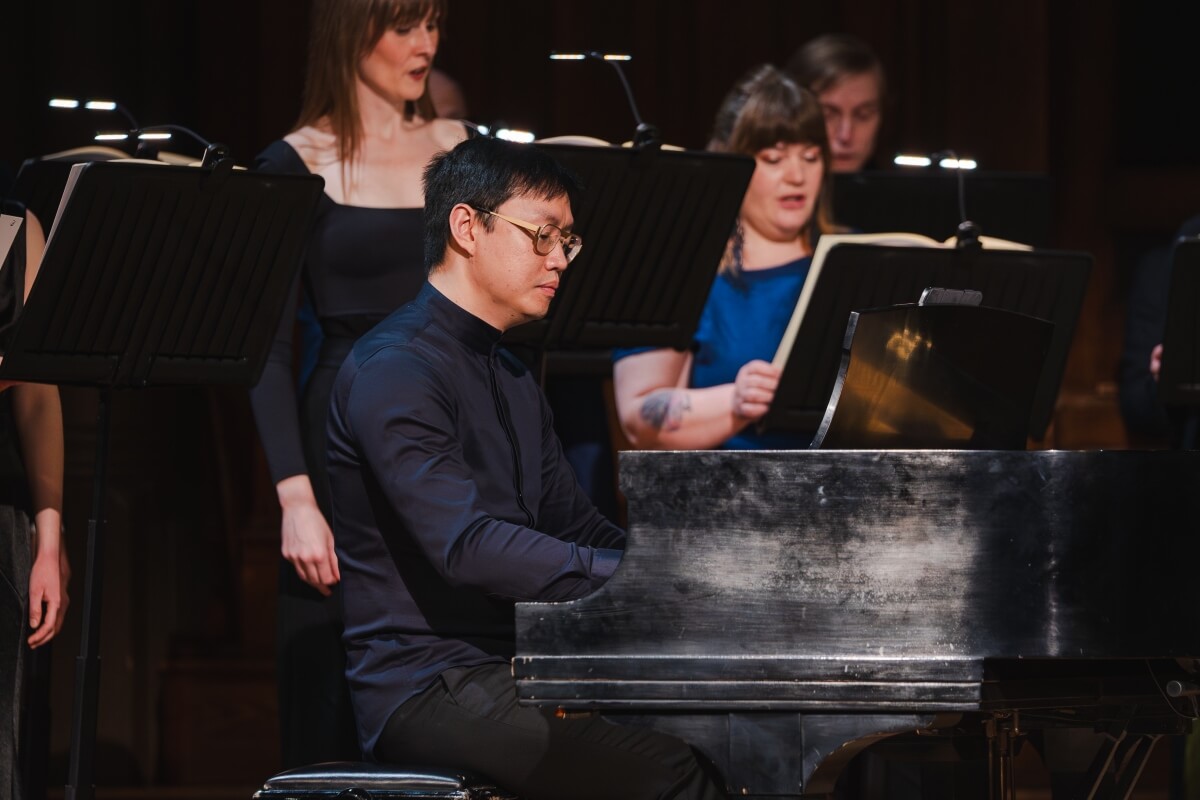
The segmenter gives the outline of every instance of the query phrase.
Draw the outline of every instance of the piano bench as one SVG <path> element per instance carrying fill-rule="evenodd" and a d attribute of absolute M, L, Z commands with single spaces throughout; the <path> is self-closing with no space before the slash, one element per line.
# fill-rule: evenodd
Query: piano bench
<path fill-rule="evenodd" d="M 254 794 L 254 800 L 377 800 L 518 800 L 516 796 L 498 788 L 489 779 L 456 770 L 355 762 L 328 762 L 284 771 L 267 780 L 262 789 Z"/>

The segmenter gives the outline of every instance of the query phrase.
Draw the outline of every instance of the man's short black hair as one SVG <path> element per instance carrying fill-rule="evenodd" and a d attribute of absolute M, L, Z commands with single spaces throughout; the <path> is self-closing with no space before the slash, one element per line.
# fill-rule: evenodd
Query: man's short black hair
<path fill-rule="evenodd" d="M 424 217 L 425 229 L 424 254 L 426 271 L 430 272 L 443 261 L 450 236 L 449 213 L 459 203 L 492 212 L 512 197 L 520 195 L 551 199 L 566 195 L 573 205 L 581 188 L 575 176 L 539 147 L 483 137 L 476 137 L 462 141 L 451 151 L 440 153 L 431 160 L 424 172 Z M 496 222 L 491 215 L 483 215 L 482 223 L 489 231 Z"/>

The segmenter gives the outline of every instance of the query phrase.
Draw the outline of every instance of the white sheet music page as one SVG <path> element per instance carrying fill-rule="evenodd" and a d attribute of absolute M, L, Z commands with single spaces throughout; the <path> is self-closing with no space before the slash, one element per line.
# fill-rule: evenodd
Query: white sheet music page
<path fill-rule="evenodd" d="M 46 237 L 46 248 L 48 249 L 53 239 L 57 226 L 76 183 L 81 172 L 88 163 L 77 163 L 72 166 L 49 232 Z"/>
<path fill-rule="evenodd" d="M 6 260 L 9 253 L 23 222 L 23 218 L 18 216 L 12 215 L 0 214 L 0 265 Z"/>

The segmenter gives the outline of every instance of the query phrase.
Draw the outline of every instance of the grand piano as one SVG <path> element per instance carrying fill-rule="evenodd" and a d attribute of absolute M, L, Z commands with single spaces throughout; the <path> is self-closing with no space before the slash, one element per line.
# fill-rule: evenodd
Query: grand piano
<path fill-rule="evenodd" d="M 1095 757 L 1072 777 L 1077 797 L 1127 797 L 1157 739 L 1190 730 L 1200 680 L 1200 604 L 1193 599 L 1200 553 L 1200 454 L 1192 452 L 814 451 L 788 452 L 632 452 L 620 454 L 621 486 L 628 500 L 629 534 L 626 557 L 612 579 L 596 593 L 573 602 L 518 604 L 515 673 L 521 701 L 561 708 L 566 713 L 595 711 L 678 734 L 710 757 L 734 795 L 767 798 L 818 796 L 831 792 L 848 761 L 865 748 L 889 743 L 991 753 L 985 767 L 993 796 L 1012 797 L 1013 744 L 1029 736 L 1041 747 L 1047 732 L 1074 729 L 1099 733 Z"/>

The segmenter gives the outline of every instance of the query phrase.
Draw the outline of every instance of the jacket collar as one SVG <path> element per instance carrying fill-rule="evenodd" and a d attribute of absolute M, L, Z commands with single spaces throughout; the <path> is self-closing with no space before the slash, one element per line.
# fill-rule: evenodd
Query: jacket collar
<path fill-rule="evenodd" d="M 426 281 L 414 302 L 428 309 L 431 318 L 455 338 L 474 350 L 483 354 L 491 354 L 501 337 L 502 332 L 464 309 L 452 301 Z"/>

